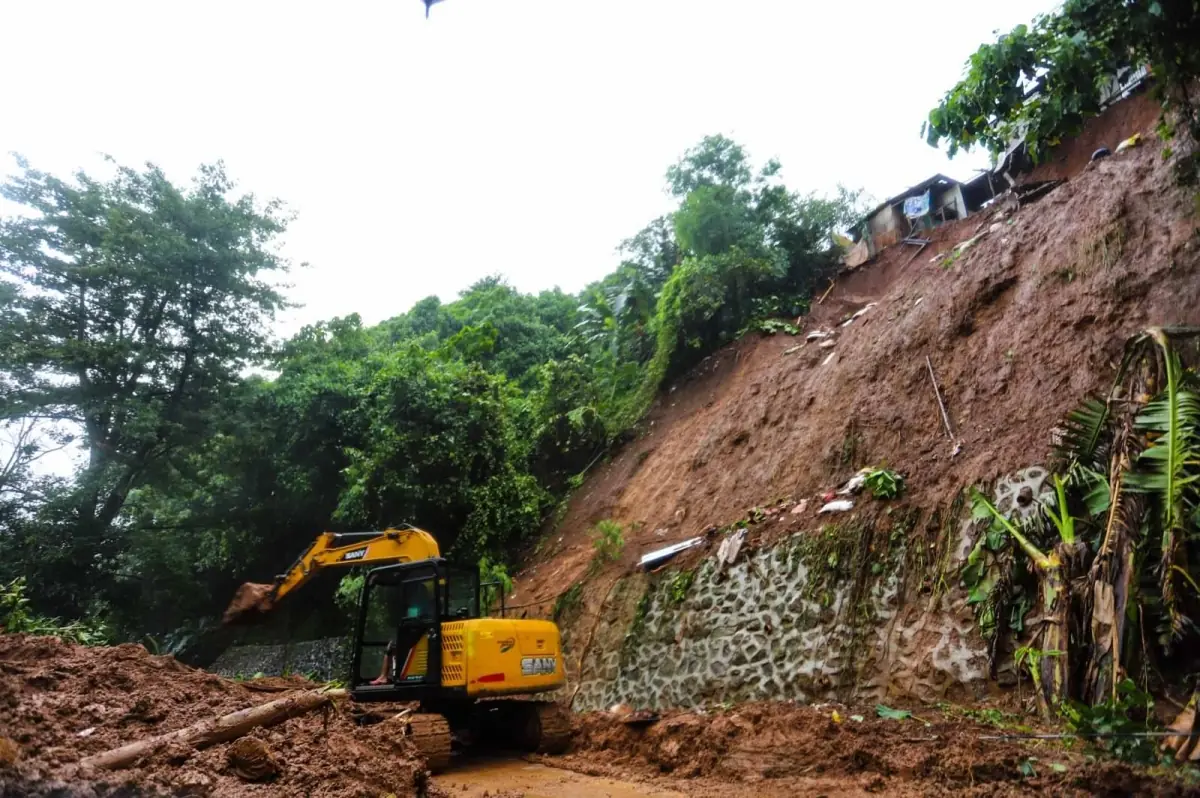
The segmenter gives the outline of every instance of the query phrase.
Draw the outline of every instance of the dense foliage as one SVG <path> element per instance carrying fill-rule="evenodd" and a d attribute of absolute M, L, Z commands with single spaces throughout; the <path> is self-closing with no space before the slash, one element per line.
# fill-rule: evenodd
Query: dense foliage
<path fill-rule="evenodd" d="M 269 341 L 271 316 L 286 303 L 271 279 L 286 268 L 273 246 L 288 220 L 281 207 L 238 195 L 219 166 L 202 169 L 191 188 L 174 187 L 157 169 L 119 169 L 111 180 L 55 178 L 26 167 L 2 191 L 26 211 L 0 223 L 0 424 L 12 440 L 0 450 L 0 582 L 25 575 L 30 605 L 46 615 L 107 620 L 120 636 L 164 635 L 175 649 L 218 612 L 239 582 L 277 574 L 322 529 L 364 529 L 411 522 L 434 531 L 449 557 L 483 564 L 490 576 L 504 580 L 503 564 L 534 536 L 583 471 L 632 430 L 663 382 L 763 318 L 802 313 L 812 288 L 836 267 L 831 234 L 851 220 L 856 197 L 843 191 L 833 199 L 792 193 L 780 182 L 775 161 L 756 171 L 739 145 L 717 135 L 688 151 L 666 174 L 678 211 L 653 221 L 623 244 L 618 268 L 574 297 L 559 290 L 523 295 L 495 276 L 480 280 L 448 304 L 433 296 L 371 328 L 354 315 L 311 325 L 283 343 Z M 83 452 L 75 474 L 48 475 L 37 460 L 60 445 Z M 343 624 L 343 612 L 328 589 L 312 600 L 313 617 Z"/>
<path fill-rule="evenodd" d="M 1065 706 L 1073 724 L 1103 717 L 1071 702 L 1113 711 L 1132 692 L 1127 677 L 1140 686 L 1157 688 L 1178 678 L 1177 668 L 1190 662 L 1200 641 L 1195 620 L 1200 614 L 1193 564 L 1200 558 L 1200 438 L 1197 330 L 1152 328 L 1130 338 L 1109 394 L 1085 402 L 1064 420 L 1052 488 L 1022 517 L 1007 517 L 976 491 L 973 501 L 975 515 L 985 526 L 962 574 L 985 637 L 992 643 L 993 658 L 1014 642 L 1016 664 L 1030 675 L 1045 714 Z"/>
<path fill-rule="evenodd" d="M 926 129 L 927 140 L 933 147 L 946 140 L 950 154 L 979 145 L 997 156 L 1015 142 L 1023 140 L 1036 160 L 1064 137 L 1077 133 L 1085 120 L 1099 113 L 1107 90 L 1115 78 L 1146 65 L 1151 70 L 1165 107 L 1177 110 L 1194 138 L 1200 133 L 1200 118 L 1194 96 L 1200 65 L 1200 0 L 1067 0 L 1057 12 L 1037 17 L 1031 25 L 1020 25 L 970 56 L 965 76 L 930 113 Z"/>

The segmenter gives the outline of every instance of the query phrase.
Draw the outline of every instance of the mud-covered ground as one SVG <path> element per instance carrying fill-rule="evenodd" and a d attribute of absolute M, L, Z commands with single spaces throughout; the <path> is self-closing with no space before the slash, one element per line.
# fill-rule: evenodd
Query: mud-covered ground
<path fill-rule="evenodd" d="M 875 794 L 910 796 L 957 795 L 1200 795 L 1193 770 L 1137 768 L 1102 757 L 1094 748 L 1054 741 L 1006 741 L 985 738 L 1015 733 L 929 708 L 915 710 L 915 717 L 897 721 L 878 717 L 872 707 L 814 706 L 757 702 L 712 715 L 683 713 L 667 716 L 648 726 L 629 726 L 602 712 L 578 716 L 575 747 L 567 756 L 553 758 L 553 764 L 597 776 L 637 781 L 694 796 L 845 796 Z"/>
<path fill-rule="evenodd" d="M 1085 398 L 1108 389 L 1126 337 L 1150 325 L 1200 325 L 1200 232 L 1193 189 L 1177 186 L 1161 147 L 1150 134 L 1142 146 L 1082 167 L 1064 184 L 1031 203 L 999 202 L 975 215 L 934 229 L 923 249 L 902 243 L 886 249 L 873 261 L 839 277 L 826 297 L 798 322 L 804 335 L 746 336 L 710 356 L 663 391 L 633 440 L 596 468 L 573 496 L 560 525 L 525 559 L 511 601 L 531 614 L 548 612 L 557 596 L 586 580 L 580 627 L 592 625 L 609 584 L 647 552 L 743 519 L 753 507 L 770 507 L 781 499 L 807 502 L 803 512 L 785 514 L 753 529 L 748 545 L 764 545 L 790 532 L 817 528 L 823 496 L 865 465 L 886 464 L 906 475 L 905 502 L 928 513 L 949 503 L 960 489 L 1045 460 L 1055 425 Z M 591 530 L 603 518 L 622 524 L 625 543 L 621 558 L 595 572 Z M 1112 147 L 1147 122 L 1144 115 L 1117 115 L 1094 121 L 1087 135 Z M 948 440 L 925 360 L 933 365 L 958 446 Z M 805 341 L 808 332 L 830 333 L 829 339 Z"/>
<path fill-rule="evenodd" d="M 263 742 L 278 767 L 278 774 L 258 783 L 237 775 L 229 760 L 231 743 L 198 750 L 174 746 L 130 769 L 107 773 L 82 773 L 77 764 L 84 757 L 275 699 L 291 691 L 317 687 L 298 678 L 239 683 L 188 667 L 167 656 L 153 656 L 138 644 L 90 649 L 43 637 L 0 635 L 0 737 L 12 741 L 7 756 L 0 745 L 0 796 L 35 794 L 54 795 L 55 782 L 69 783 L 74 791 L 62 795 L 107 795 L 286 796 L 341 797 L 421 794 L 426 780 L 424 764 L 406 739 L 387 723 L 360 727 L 353 722 L 346 701 L 335 702 L 330 710 L 297 717 L 275 727 L 255 730 L 250 736 Z"/>
<path fill-rule="evenodd" d="M 194 669 L 135 645 L 87 649 L 50 638 L 0 635 L 0 798 L 29 795 L 107 798 L 145 796 L 313 796 L 319 798 L 402 796 L 526 796 L 604 796 L 616 798 L 692 796 L 1011 795 L 1041 792 L 1059 795 L 1200 795 L 1183 770 L 1155 772 L 1096 759 L 1093 751 L 1058 743 L 985 740 L 998 729 L 933 709 L 917 709 L 914 719 L 879 719 L 872 708 L 759 703 L 710 714 L 676 713 L 642 725 L 630 725 L 605 712 L 576 716 L 572 749 L 563 756 L 525 758 L 518 754 L 457 755 L 449 771 L 430 779 L 422 760 L 394 721 L 359 725 L 348 701 L 250 734 L 277 765 L 277 772 L 260 782 L 239 773 L 230 756 L 234 742 L 198 750 L 176 744 L 126 770 L 99 774 L 79 768 L 84 757 L 316 686 L 298 678 L 235 682 Z"/>

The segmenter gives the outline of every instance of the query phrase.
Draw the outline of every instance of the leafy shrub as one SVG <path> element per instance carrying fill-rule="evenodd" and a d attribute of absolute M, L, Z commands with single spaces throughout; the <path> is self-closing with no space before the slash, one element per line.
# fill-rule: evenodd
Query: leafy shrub
<path fill-rule="evenodd" d="M 691 570 L 681 570 L 673 576 L 669 584 L 669 595 L 672 602 L 676 604 L 682 603 L 686 597 L 694 580 L 695 573 Z"/>
<path fill-rule="evenodd" d="M 33 611 L 26 596 L 26 583 L 24 577 L 18 577 L 5 585 L 0 585 L 0 631 L 7 633 L 22 633 L 55 637 L 83 645 L 93 646 L 106 645 L 109 641 L 109 631 L 102 622 L 95 618 L 69 622 L 40 615 Z"/>
<path fill-rule="evenodd" d="M 597 523 L 592 531 L 593 546 L 598 560 L 611 562 L 618 559 L 624 547 L 623 529 L 621 525 L 609 519 L 605 519 Z"/>
<path fill-rule="evenodd" d="M 1200 51 L 1194 45 L 1200 37 L 1200 6 L 1192 2 L 1134 3 L 1117 0 L 1066 0 L 1055 13 L 1038 16 L 1031 25 L 1020 25 L 979 48 L 968 60 L 965 77 L 947 92 L 939 105 L 931 110 L 924 134 L 933 147 L 946 139 L 950 154 L 979 145 L 999 156 L 1015 140 L 1023 140 L 1036 161 L 1064 137 L 1076 134 L 1087 119 L 1100 113 L 1109 79 L 1147 64 L 1153 67 L 1156 89 L 1166 108 L 1173 107 L 1194 135 L 1200 131 L 1200 114 L 1187 89 L 1200 73 Z M 1170 125 L 1163 124 L 1163 132 L 1170 137 Z"/>
<path fill-rule="evenodd" d="M 873 468 L 865 477 L 864 486 L 871 495 L 878 499 L 891 499 L 896 498 L 902 494 L 904 489 L 904 477 L 897 472 L 886 468 Z"/>
<path fill-rule="evenodd" d="M 1130 679 L 1126 678 L 1117 685 L 1117 697 L 1093 706 L 1072 700 L 1064 703 L 1061 713 L 1071 731 L 1083 735 L 1101 735 L 1095 741 L 1119 759 L 1135 763 L 1152 764 L 1158 761 L 1157 745 L 1160 741 L 1152 737 L 1134 736 L 1151 730 L 1153 699 Z"/>
<path fill-rule="evenodd" d="M 356 616 L 365 580 L 365 574 L 348 574 L 342 577 L 338 584 L 334 598 L 338 607 L 345 611 L 348 616 L 352 618 Z"/>

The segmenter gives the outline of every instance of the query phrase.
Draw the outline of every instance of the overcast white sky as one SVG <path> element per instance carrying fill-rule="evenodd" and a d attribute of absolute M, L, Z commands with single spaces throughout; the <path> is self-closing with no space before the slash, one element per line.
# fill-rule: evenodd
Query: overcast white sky
<path fill-rule="evenodd" d="M 261 0 L 0 2 L 0 153 L 24 153 L 36 167 L 58 172 L 95 167 L 104 152 L 129 165 L 151 160 L 185 181 L 200 163 L 222 158 L 243 189 L 286 200 L 299 215 L 283 243 L 290 258 L 312 264 L 292 274 L 291 297 L 305 305 L 279 322 L 282 335 L 307 322 L 357 311 L 370 323 L 398 314 L 429 293 L 450 300 L 479 277 L 500 272 L 521 290 L 578 289 L 616 266 L 615 245 L 668 208 L 662 173 L 683 151 L 708 133 L 726 133 L 744 145 L 756 162 L 778 156 L 792 189 L 825 191 L 840 182 L 883 198 L 940 170 L 964 179 L 987 160 L 981 155 L 948 161 L 921 141 L 918 131 L 928 110 L 960 76 L 965 59 L 987 38 L 1052 7 L 1050 0 L 886 3 L 862 0 L 443 0 L 426 21 L 420 0 L 304 3 Z"/>

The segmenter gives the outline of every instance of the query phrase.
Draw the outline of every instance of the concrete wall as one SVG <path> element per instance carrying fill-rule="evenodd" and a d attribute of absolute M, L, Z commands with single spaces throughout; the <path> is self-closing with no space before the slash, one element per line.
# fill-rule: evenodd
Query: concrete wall
<path fill-rule="evenodd" d="M 577 710 L 603 709 L 621 701 L 642 709 L 690 708 L 753 700 L 879 700 L 887 697 L 927 701 L 981 697 L 993 688 L 988 672 L 987 651 L 957 576 L 979 533 L 963 506 L 943 523 L 943 534 L 905 526 L 902 517 L 883 513 L 874 518 L 836 517 L 820 529 L 799 533 L 741 559 L 721 575 L 710 558 L 696 568 L 693 581 L 684 592 L 681 572 L 630 576 L 617 585 L 585 659 L 582 683 L 573 706 Z M 994 497 L 1001 510 L 1018 510 L 1021 491 L 1034 498 L 1049 490 L 1044 469 L 1034 467 L 999 481 Z"/>

